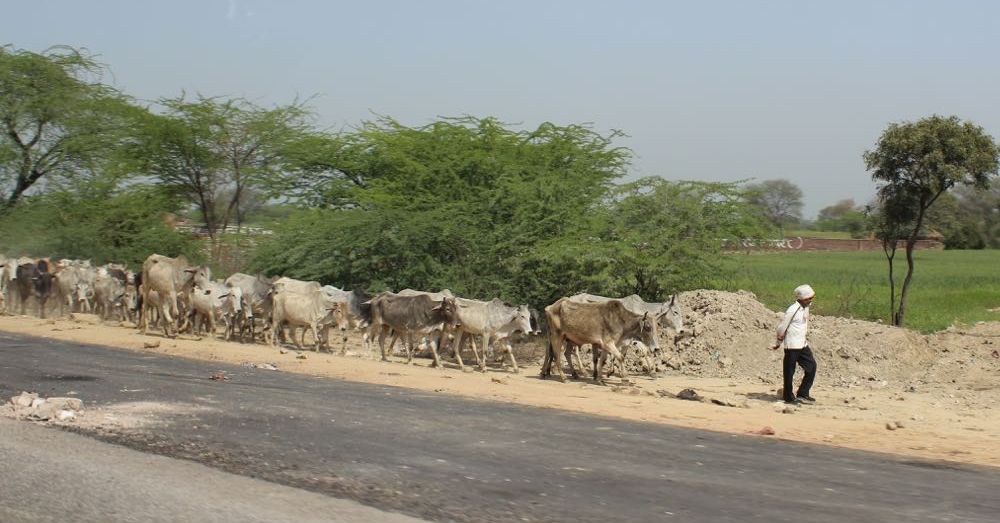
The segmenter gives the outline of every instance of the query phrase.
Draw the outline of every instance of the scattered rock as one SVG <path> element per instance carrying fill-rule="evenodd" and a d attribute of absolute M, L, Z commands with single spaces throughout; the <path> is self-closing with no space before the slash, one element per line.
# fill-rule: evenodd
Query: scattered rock
<path fill-rule="evenodd" d="M 771 435 L 775 435 L 775 432 L 773 428 L 769 426 L 765 426 L 757 430 L 751 431 L 747 431 L 751 434 L 768 436 Z"/>
<path fill-rule="evenodd" d="M 143 343 L 143 347 L 147 349 L 159 348 L 160 344 L 160 340 L 152 340 L 150 341 L 146 341 Z"/>
<path fill-rule="evenodd" d="M 278 369 L 276 365 L 272 363 L 257 363 L 245 361 L 239 364 L 243 367 L 254 369 L 259 369 L 277 371 Z"/>
<path fill-rule="evenodd" d="M 296 355 L 296 359 L 303 359 L 301 360 L 307 359 L 307 355 L 303 353 L 300 353 Z"/>
<path fill-rule="evenodd" d="M 50 406 L 56 410 L 64 410 L 77 411 L 82 410 L 83 405 L 82 402 L 79 398 L 63 397 L 50 397 L 45 400 L 45 404 Z"/>
<path fill-rule="evenodd" d="M 494 383 L 502 384 L 504 385 L 508 384 L 508 382 L 506 378 L 502 378 L 492 377 L 491 380 Z"/>
<path fill-rule="evenodd" d="M 287 354 L 289 351 L 287 349 L 281 348 L 279 350 L 280 355 L 281 354 Z"/>
<path fill-rule="evenodd" d="M 734 396 L 719 398 L 712 398 L 711 401 L 712 403 L 717 405 L 730 407 L 737 408 L 749 408 L 748 402 L 746 398 Z"/>
<path fill-rule="evenodd" d="M 721 367 L 723 368 L 727 368 L 732 366 L 733 365 L 733 361 L 731 358 L 727 357 L 721 357 L 718 361 Z"/>
<path fill-rule="evenodd" d="M 886 429 L 892 431 L 896 430 L 897 428 L 894 422 L 887 422 L 886 425 Z"/>
<path fill-rule="evenodd" d="M 229 380 L 229 377 L 223 372 L 216 372 L 218 373 L 213 373 L 209 378 L 210 380 L 217 381 L 224 381 Z"/>
<path fill-rule="evenodd" d="M 688 388 L 684 389 L 676 394 L 676 398 L 679 399 L 693 401 L 702 401 L 703 399 L 695 390 Z"/>
<path fill-rule="evenodd" d="M 10 402 L 14 409 L 14 414 L 18 417 L 35 421 L 46 421 L 54 419 L 61 421 L 67 421 L 75 418 L 82 409 L 82 402 L 79 398 L 61 397 L 44 398 L 35 393 L 24 392 L 11 398 Z"/>
<path fill-rule="evenodd" d="M 37 393 L 22 392 L 18 395 L 10 398 L 10 403 L 16 408 L 30 408 L 35 400 L 39 397 Z"/>

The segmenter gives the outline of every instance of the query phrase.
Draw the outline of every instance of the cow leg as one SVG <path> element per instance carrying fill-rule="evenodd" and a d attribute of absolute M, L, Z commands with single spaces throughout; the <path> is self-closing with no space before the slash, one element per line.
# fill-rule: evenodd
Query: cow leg
<path fill-rule="evenodd" d="M 478 366 L 484 370 L 485 368 L 485 359 L 484 359 L 480 359 L 480 355 L 476 345 L 475 336 L 469 335 L 469 343 L 472 350 Z M 485 358 L 485 354 L 482 356 Z"/>
<path fill-rule="evenodd" d="M 386 352 L 385 344 L 384 343 L 387 332 L 386 331 L 386 327 L 383 325 L 379 325 L 379 335 L 378 340 L 381 353 L 381 361 L 389 361 Z M 373 326 L 374 329 L 374 323 Z"/>
<path fill-rule="evenodd" d="M 462 343 L 464 335 L 464 331 L 460 330 L 457 335 L 453 343 L 453 350 L 455 357 L 457 363 L 458 363 L 460 370 L 464 370 L 464 363 L 461 356 L 462 347 Z"/>
<path fill-rule="evenodd" d="M 550 336 L 550 339 L 547 345 L 543 362 L 540 373 L 540 377 L 543 379 L 548 377 L 551 373 L 552 356 L 553 350 L 553 345 Z"/>
<path fill-rule="evenodd" d="M 429 340 L 430 347 L 432 352 L 433 360 L 433 366 L 436 368 L 444 368 L 440 360 L 438 353 L 438 349 L 439 341 L 434 340 L 432 336 Z"/>
<path fill-rule="evenodd" d="M 566 358 L 572 378 L 577 379 L 579 378 L 579 374 L 574 365 L 574 354 L 578 354 L 579 348 L 577 344 L 567 341 L 563 341 L 564 350 L 561 351 L 562 355 Z M 582 365 L 580 365 L 580 371 L 583 371 Z"/>
<path fill-rule="evenodd" d="M 412 333 L 407 332 L 406 339 L 404 343 L 407 353 L 407 357 L 406 364 L 411 364 L 412 360 L 413 344 Z M 392 350 L 392 346 L 398 334 L 394 332 L 393 337 L 393 342 L 390 343 L 390 351 Z"/>
<path fill-rule="evenodd" d="M 608 342 L 602 346 L 611 358 L 613 362 L 618 361 L 621 367 L 619 371 L 620 376 L 623 383 L 628 381 L 628 379 L 624 367 L 624 359 L 622 354 L 613 342 Z M 601 358 L 601 368 L 598 372 L 598 376 L 600 384 L 605 384 L 602 374 L 605 358 Z"/>
<path fill-rule="evenodd" d="M 561 353 L 563 352 L 566 341 L 561 338 L 557 342 L 557 344 L 553 346 L 553 363 L 555 366 L 560 381 L 565 383 L 566 377 L 562 368 Z"/>
<path fill-rule="evenodd" d="M 278 339 L 277 332 L 281 327 L 279 323 L 278 318 L 274 317 L 272 320 L 270 332 L 270 344 L 274 347 L 278 346 Z"/>
<path fill-rule="evenodd" d="M 486 367 L 487 353 L 489 349 L 491 341 L 489 333 L 485 332 L 483 335 L 482 359 L 479 361 L 480 371 L 484 373 L 486 372 Z M 477 361 L 479 358 L 477 354 Z"/>
<path fill-rule="evenodd" d="M 512 371 L 515 373 L 520 373 L 512 350 L 512 346 L 509 341 L 505 341 L 504 345 L 506 352 L 510 359 L 512 367 Z"/>
<path fill-rule="evenodd" d="M 324 338 L 320 334 L 317 322 L 313 322 L 309 324 L 309 328 L 310 328 L 314 337 L 314 346 L 317 353 L 321 352 Z M 305 331 L 307 330 L 303 326 L 302 338 L 304 344 Z M 326 329 L 324 326 L 323 332 L 326 333 Z"/>

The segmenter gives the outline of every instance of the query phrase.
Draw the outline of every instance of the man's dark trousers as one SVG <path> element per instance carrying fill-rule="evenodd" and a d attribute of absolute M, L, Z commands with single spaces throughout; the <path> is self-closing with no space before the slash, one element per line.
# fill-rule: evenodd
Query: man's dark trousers
<path fill-rule="evenodd" d="M 803 368 L 805 374 L 795 396 L 802 397 L 808 397 L 816 374 L 817 365 L 809 347 L 807 346 L 801 349 L 785 349 L 783 363 L 784 401 L 794 401 L 795 397 L 792 394 L 792 383 L 795 370 L 797 364 Z"/>

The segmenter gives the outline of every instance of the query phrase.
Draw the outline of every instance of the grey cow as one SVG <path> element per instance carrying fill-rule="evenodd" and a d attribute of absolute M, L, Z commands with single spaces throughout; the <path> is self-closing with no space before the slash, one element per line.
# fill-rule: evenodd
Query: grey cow
<path fill-rule="evenodd" d="M 531 314 L 526 304 L 515 308 L 498 299 L 494 299 L 489 302 L 458 298 L 458 332 L 454 345 L 456 358 L 460 368 L 465 368 L 461 357 L 462 337 L 469 335 L 474 355 L 482 373 L 486 370 L 485 366 L 488 348 L 491 342 L 503 342 L 504 353 L 509 356 L 513 372 L 517 373 L 518 369 L 510 342 L 511 335 L 518 331 L 527 334 L 535 333 L 532 327 Z M 483 350 L 482 359 L 476 349 L 475 336 L 481 337 Z"/>
<path fill-rule="evenodd" d="M 454 328 L 458 325 L 457 312 L 458 307 L 455 298 L 447 297 L 437 300 L 427 295 L 405 296 L 387 292 L 378 295 L 371 300 L 372 332 L 378 332 L 382 361 L 388 361 L 385 344 L 385 337 L 391 329 L 395 335 L 405 336 L 407 343 L 407 363 L 412 363 L 413 341 L 413 334 L 425 335 L 444 328 Z M 439 343 L 431 339 L 430 346 L 432 351 L 435 367 L 441 366 L 437 348 Z"/>

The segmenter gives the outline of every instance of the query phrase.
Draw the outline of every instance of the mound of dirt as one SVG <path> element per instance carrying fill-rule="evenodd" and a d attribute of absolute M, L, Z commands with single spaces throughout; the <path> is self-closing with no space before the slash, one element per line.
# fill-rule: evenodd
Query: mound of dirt
<path fill-rule="evenodd" d="M 992 389 L 999 385 L 1000 353 L 994 357 L 992 351 L 1000 348 L 995 340 L 1000 339 L 1000 323 L 995 322 L 981 325 L 969 331 L 950 330 L 928 336 L 904 329 L 855 319 L 812 315 L 810 323 L 809 342 L 818 362 L 824 383 L 844 387 L 915 387 L 930 383 L 959 383 L 976 390 Z M 680 294 L 679 299 L 684 311 L 687 334 L 676 339 L 673 347 L 665 343 L 661 368 L 671 372 L 694 376 L 755 379 L 772 384 L 779 384 L 782 350 L 769 350 L 775 339 L 775 328 L 782 314 L 772 311 L 758 301 L 753 293 L 698 290 Z"/>

